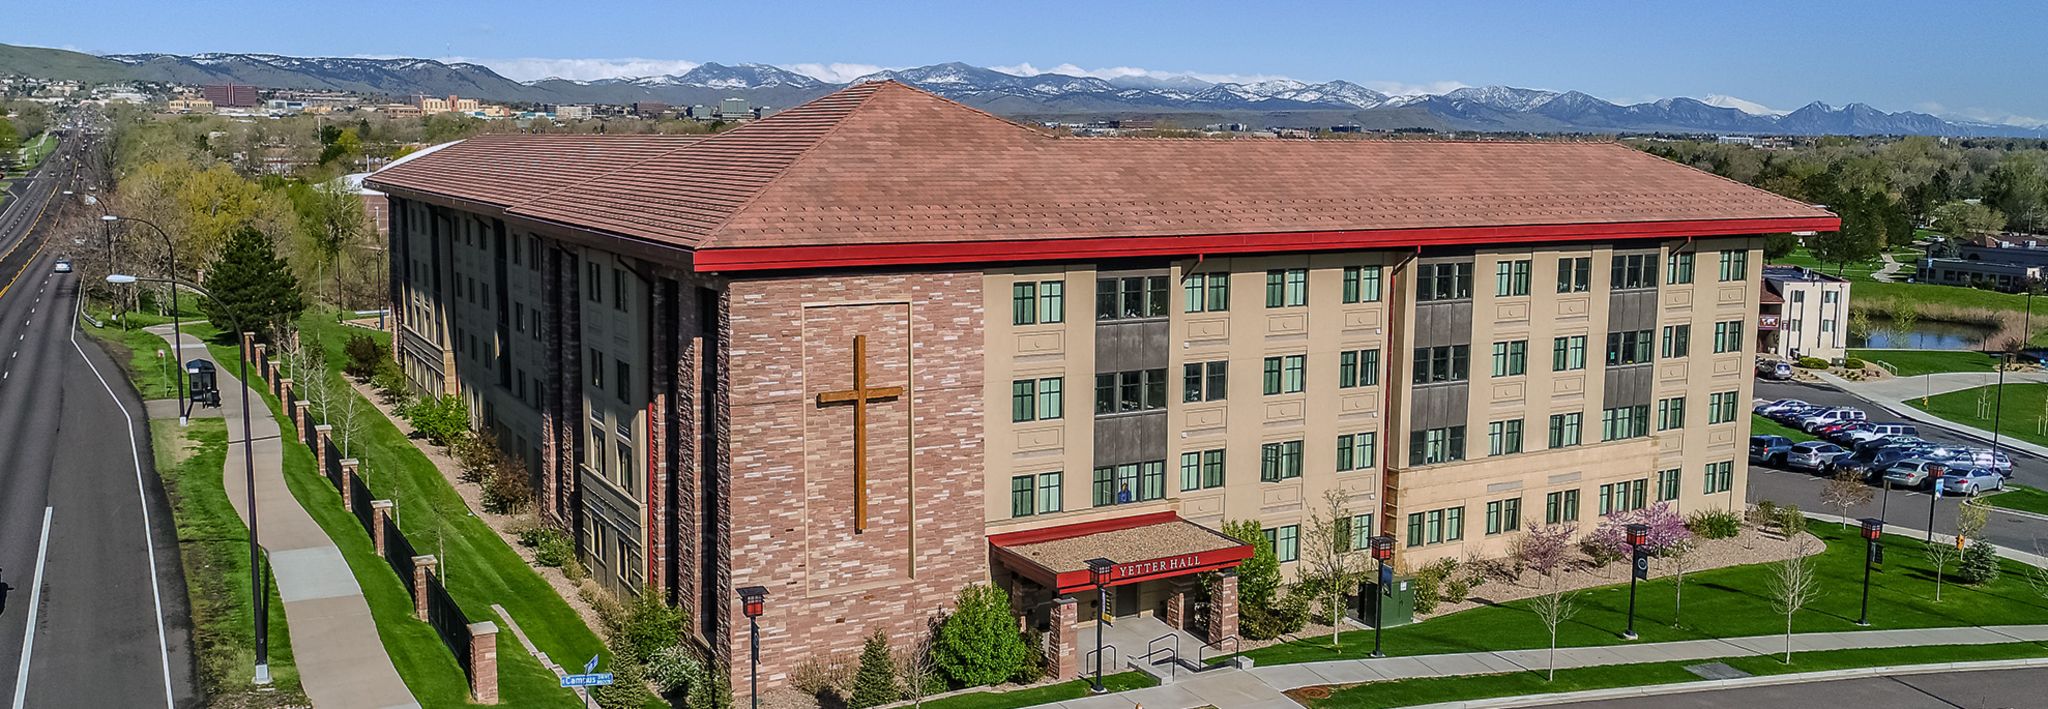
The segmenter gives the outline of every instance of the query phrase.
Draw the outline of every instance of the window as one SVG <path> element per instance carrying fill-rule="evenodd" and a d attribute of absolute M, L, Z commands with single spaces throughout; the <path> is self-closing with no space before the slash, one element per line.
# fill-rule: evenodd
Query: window
<path fill-rule="evenodd" d="M 590 361 L 589 366 L 592 378 L 591 383 L 593 389 L 604 390 L 604 360 L 603 355 L 593 348 L 589 350 Z"/>
<path fill-rule="evenodd" d="M 1681 429 L 1684 427 L 1685 409 L 1685 398 L 1681 396 L 1659 400 L 1657 416 L 1657 430 L 1661 431 Z"/>
<path fill-rule="evenodd" d="M 1581 434 L 1582 414 L 1576 412 L 1565 414 L 1554 414 L 1549 417 L 1549 448 L 1559 448 L 1567 446 L 1579 445 L 1581 441 Z"/>
<path fill-rule="evenodd" d="M 1355 515 L 1348 520 L 1348 529 L 1350 544 L 1349 549 L 1355 551 L 1368 549 L 1370 545 L 1370 540 L 1374 534 L 1372 513 Z"/>
<path fill-rule="evenodd" d="M 1451 426 L 1447 427 L 1415 431 L 1411 433 L 1410 465 L 1424 465 L 1463 460 L 1465 456 L 1465 426 Z"/>
<path fill-rule="evenodd" d="M 1653 289 L 1656 285 L 1656 267 L 1654 254 L 1615 254 L 1612 259 L 1611 268 L 1611 289 Z"/>
<path fill-rule="evenodd" d="M 1184 402 L 1193 402 L 1223 400 L 1227 392 L 1227 360 L 1197 363 L 1185 363 L 1184 368 Z"/>
<path fill-rule="evenodd" d="M 1063 377 L 1050 377 L 1038 379 L 1022 379 L 1013 382 L 1013 422 L 1024 422 L 1036 420 L 1052 420 L 1061 418 L 1063 413 Z"/>
<path fill-rule="evenodd" d="M 1097 279 L 1097 321 L 1109 321 L 1165 317 L 1167 313 L 1167 292 L 1168 280 L 1164 275 Z"/>
<path fill-rule="evenodd" d="M 1835 320 L 1830 318 L 1824 318 L 1821 322 L 1821 327 L 1820 332 L 1824 335 L 1834 333 Z"/>
<path fill-rule="evenodd" d="M 1098 507 L 1111 505 L 1162 499 L 1165 493 L 1164 460 L 1099 467 L 1094 469 L 1093 505 Z"/>
<path fill-rule="evenodd" d="M 1463 507 L 1455 507 L 1408 514 L 1408 546 L 1413 547 L 1439 543 L 1460 541 L 1463 537 Z"/>
<path fill-rule="evenodd" d="M 602 425 L 595 425 L 591 426 L 589 452 L 593 470 L 601 477 L 609 477 L 606 437 Z"/>
<path fill-rule="evenodd" d="M 1713 494 L 1727 492 L 1732 488 L 1733 461 L 1724 461 L 1716 463 L 1711 463 L 1706 466 L 1705 485 L 1704 490 L 1705 494 Z"/>
<path fill-rule="evenodd" d="M 1284 307 L 1306 306 L 1306 293 L 1307 269 L 1274 269 L 1266 272 L 1266 308 Z"/>
<path fill-rule="evenodd" d="M 1416 291 L 1418 301 L 1433 301 L 1466 299 L 1471 297 L 1472 263 L 1453 263 L 1423 264 L 1418 267 Z"/>
<path fill-rule="evenodd" d="M 1337 461 L 1336 470 L 1341 472 L 1346 471 L 1370 469 L 1374 467 L 1377 453 L 1376 432 L 1365 432 L 1354 434 L 1345 434 L 1337 436 Z"/>
<path fill-rule="evenodd" d="M 1261 448 L 1261 482 L 1271 482 L 1300 477 L 1302 473 L 1302 460 L 1303 442 L 1296 441 L 1263 444 Z"/>
<path fill-rule="evenodd" d="M 1566 522 L 1574 522 L 1578 520 L 1579 497 L 1579 490 L 1552 491 L 1546 495 L 1545 516 L 1546 524 L 1558 524 Z"/>
<path fill-rule="evenodd" d="M 1166 404 L 1166 377 L 1164 368 L 1096 374 L 1096 415 L 1103 415 L 1149 411 L 1163 409 Z"/>
<path fill-rule="evenodd" d="M 1221 449 L 1183 453 L 1181 460 L 1181 491 L 1187 491 L 1220 487 L 1224 484 L 1224 471 L 1225 451 Z"/>
<path fill-rule="evenodd" d="M 629 392 L 631 377 L 630 363 L 622 360 L 615 360 L 616 392 L 618 399 L 623 403 L 630 403 Z"/>
<path fill-rule="evenodd" d="M 1184 312 L 1220 312 L 1228 310 L 1229 292 L 1229 273 L 1211 273 L 1209 274 L 1194 274 L 1186 277 L 1184 285 Z"/>
<path fill-rule="evenodd" d="M 1720 252 L 1719 259 L 1719 280 L 1723 282 L 1745 280 L 1747 275 L 1748 252 L 1744 250 L 1725 250 Z"/>
<path fill-rule="evenodd" d="M 1265 534 L 1269 543 L 1273 548 L 1276 559 L 1280 562 L 1292 562 L 1298 560 L 1299 552 L 1299 525 L 1288 525 L 1280 527 L 1266 529 Z"/>
<path fill-rule="evenodd" d="M 1494 377 L 1523 375 L 1526 371 L 1527 340 L 1518 340 L 1493 343 L 1492 364 L 1492 372 Z"/>
<path fill-rule="evenodd" d="M 1592 259 L 1588 257 L 1559 258 L 1557 293 L 1587 292 L 1590 287 L 1590 272 Z"/>
<path fill-rule="evenodd" d="M 1286 355 L 1263 358 L 1262 392 L 1268 395 L 1288 393 L 1299 393 L 1305 389 L 1305 355 Z"/>
<path fill-rule="evenodd" d="M 588 275 L 587 294 L 588 299 L 594 302 L 602 302 L 602 279 L 603 271 L 601 266 L 596 261 L 591 261 L 586 263 Z"/>
<path fill-rule="evenodd" d="M 1660 356 L 1667 358 L 1676 358 L 1687 357 L 1689 350 L 1690 324 L 1679 324 L 1662 326 L 1662 340 Z"/>
<path fill-rule="evenodd" d="M 1586 335 L 1575 335 L 1574 336 L 1558 337 L 1554 339 L 1552 371 L 1564 371 L 1581 370 L 1585 368 Z"/>
<path fill-rule="evenodd" d="M 1514 419 L 1490 422 L 1488 426 L 1488 456 L 1495 456 L 1519 453 L 1523 451 L 1523 419 Z"/>
<path fill-rule="evenodd" d="M 1380 378 L 1380 351 L 1376 349 L 1339 352 L 1339 388 L 1352 388 L 1378 385 Z"/>
<path fill-rule="evenodd" d="M 1638 480 L 1619 482 L 1600 486 L 1600 512 L 1602 516 L 1641 509 L 1647 505 L 1648 478 Z"/>
<path fill-rule="evenodd" d="M 615 309 L 622 311 L 626 310 L 628 285 L 626 275 L 623 269 L 613 268 L 613 281 L 614 303 Z"/>
<path fill-rule="evenodd" d="M 1496 279 L 1496 296 L 1529 296 L 1530 286 L 1531 260 L 1525 260 L 1501 261 L 1497 262 Z"/>
<path fill-rule="evenodd" d="M 1013 283 L 1013 325 L 1031 325 L 1037 323 L 1038 310 L 1037 301 L 1037 284 L 1033 282 Z"/>
<path fill-rule="evenodd" d="M 1036 491 L 1036 475 L 1031 475 L 1012 476 L 1011 505 L 1011 514 L 1013 518 L 1029 516 L 1037 514 Z"/>
<path fill-rule="evenodd" d="M 526 316 L 523 303 L 514 302 L 515 309 L 513 321 L 515 332 L 524 333 L 526 330 Z"/>
<path fill-rule="evenodd" d="M 1348 267 L 1344 269 L 1342 301 L 1346 304 L 1368 302 L 1378 302 L 1381 298 L 1382 266 L 1366 266 Z"/>
<path fill-rule="evenodd" d="M 1603 409 L 1603 422 L 1602 441 L 1623 440 L 1647 435 L 1648 431 L 1649 418 L 1647 405 L 1637 405 Z"/>
<path fill-rule="evenodd" d="M 1469 344 L 1415 348 L 1413 383 L 1417 385 L 1464 381 L 1468 378 Z"/>
<path fill-rule="evenodd" d="M 1690 252 L 1672 252 L 1667 258 L 1666 283 L 1676 285 L 1693 283 L 1694 259 L 1694 254 Z"/>
<path fill-rule="evenodd" d="M 1493 535 L 1520 530 L 1520 497 L 1486 503 L 1486 535 Z"/>
<path fill-rule="evenodd" d="M 1652 330 L 1639 330 L 1609 333 L 1607 345 L 1607 366 L 1616 366 L 1651 363 L 1652 359 Z"/>
<path fill-rule="evenodd" d="M 1679 496 L 1681 469 L 1670 469 L 1657 472 L 1656 501 L 1661 502 L 1676 500 Z"/>
<path fill-rule="evenodd" d="M 1840 293 L 1830 290 L 1822 292 L 1823 298 L 1823 304 L 1834 304 L 1837 300 Z"/>
<path fill-rule="evenodd" d="M 1743 336 L 1742 321 L 1716 322 L 1715 327 L 1714 354 L 1736 352 L 1743 349 Z"/>
<path fill-rule="evenodd" d="M 1736 415 L 1736 403 L 1739 392 L 1730 392 L 1710 393 L 1709 424 L 1716 424 L 1734 422 Z"/>

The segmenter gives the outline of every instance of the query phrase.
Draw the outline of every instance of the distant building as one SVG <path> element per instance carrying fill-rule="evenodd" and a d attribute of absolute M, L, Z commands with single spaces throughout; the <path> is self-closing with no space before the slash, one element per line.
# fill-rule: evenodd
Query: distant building
<path fill-rule="evenodd" d="M 1721 144 L 1754 146 L 1758 144 L 1758 139 L 1753 136 L 1719 136 L 1717 142 Z"/>
<path fill-rule="evenodd" d="M 415 97 L 415 104 L 422 113 L 429 114 L 444 113 L 451 110 L 450 102 L 446 99 L 437 97 L 429 97 L 423 95 Z"/>
<path fill-rule="evenodd" d="M 749 101 L 743 98 L 728 98 L 720 102 L 716 110 L 715 117 L 725 119 L 744 119 L 756 117 L 754 110 Z"/>
<path fill-rule="evenodd" d="M 166 105 L 166 111 L 176 113 L 212 113 L 215 109 L 214 104 L 205 98 L 183 97 L 169 100 Z"/>
<path fill-rule="evenodd" d="M 425 112 L 422 108 L 414 105 L 404 104 L 387 104 L 376 109 L 387 116 L 395 118 L 410 118 L 422 116 Z"/>
<path fill-rule="evenodd" d="M 306 104 L 300 101 L 285 99 L 270 99 L 264 102 L 264 109 L 273 114 L 297 114 L 303 112 L 306 108 Z"/>
<path fill-rule="evenodd" d="M 251 108 L 257 106 L 259 102 L 256 87 L 233 83 L 220 85 L 207 85 L 202 87 L 202 96 L 216 107 L 225 108 Z"/>
<path fill-rule="evenodd" d="M 636 102 L 631 105 L 631 113 L 643 117 L 657 117 L 669 110 L 671 106 L 662 102 Z"/>
<path fill-rule="evenodd" d="M 1758 351 L 1785 357 L 1815 357 L 1830 360 L 1846 356 L 1848 347 L 1846 328 L 1850 287 L 1848 281 L 1813 270 L 1794 266 L 1771 265 L 1764 267 L 1758 319 Z"/>
<path fill-rule="evenodd" d="M 1925 283 L 1992 288 L 2012 292 L 2022 291 L 2031 283 L 2041 281 L 2048 270 L 2048 235 L 2011 234 L 1987 235 L 1971 237 L 1957 245 L 1955 257 L 1929 257 L 1921 260 L 1918 279 Z"/>
<path fill-rule="evenodd" d="M 557 120 L 574 120 L 587 119 L 591 117 L 592 111 L 589 106 L 575 105 L 558 105 L 553 107 L 552 113 Z"/>

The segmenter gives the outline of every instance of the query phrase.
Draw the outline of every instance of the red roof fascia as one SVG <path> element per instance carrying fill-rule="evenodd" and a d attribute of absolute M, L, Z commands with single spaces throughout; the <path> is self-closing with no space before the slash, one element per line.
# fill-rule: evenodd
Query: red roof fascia
<path fill-rule="evenodd" d="M 1115 531 L 1170 522 L 1179 521 L 1180 517 L 1173 510 L 1154 513 L 1077 523 L 1059 526 L 999 534 L 988 537 L 989 542 L 998 547 L 1009 547 L 1071 538 L 1111 531 Z"/>
<path fill-rule="evenodd" d="M 1113 569 L 1108 586 L 1119 586 L 1152 580 L 1221 570 L 1237 566 L 1254 554 L 1254 548 L 1247 543 L 1236 546 L 1182 555 L 1117 564 Z M 1060 573 L 1055 577 L 1053 585 L 1061 595 L 1094 587 L 1091 572 L 1085 569 Z"/>
<path fill-rule="evenodd" d="M 721 272 L 1020 261 L 1081 260 L 1099 258 L 1270 253 L 1469 244 L 1492 244 L 1571 240 L 1658 238 L 1839 230 L 1838 216 L 1587 224 L 1455 227 L 1354 231 L 1328 231 L 1149 237 L 1118 237 L 925 243 L 733 248 L 706 248 L 695 251 L 695 269 L 701 272 Z"/>

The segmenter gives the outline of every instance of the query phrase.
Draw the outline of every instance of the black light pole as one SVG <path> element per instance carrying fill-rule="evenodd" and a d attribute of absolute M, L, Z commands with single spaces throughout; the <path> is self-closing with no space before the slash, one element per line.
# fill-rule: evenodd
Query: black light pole
<path fill-rule="evenodd" d="M 1932 464 L 1928 465 L 1930 491 L 1927 530 L 1927 543 L 1933 543 L 1936 511 L 1936 503 L 1941 495 L 1942 481 L 1946 468 L 1939 464 Z"/>
<path fill-rule="evenodd" d="M 1391 586 L 1392 570 L 1390 563 L 1393 553 L 1394 538 L 1390 535 L 1377 535 L 1369 540 L 1371 555 L 1378 564 L 1378 590 L 1379 596 L 1374 607 L 1374 647 L 1369 657 L 1378 658 L 1386 657 L 1382 651 L 1382 631 L 1384 624 L 1384 609 L 1393 594 Z"/>
<path fill-rule="evenodd" d="M 180 396 L 180 426 L 189 424 L 190 396 L 182 366 L 182 337 L 178 307 L 175 253 L 175 246 L 165 230 L 150 221 L 108 213 L 101 216 L 102 221 L 110 225 L 125 220 L 146 225 L 156 232 L 164 241 L 167 251 L 167 278 L 165 282 L 169 284 L 171 295 L 171 314 L 174 333 L 173 344 L 173 356 L 180 364 L 177 380 Z"/>
<path fill-rule="evenodd" d="M 1630 590 L 1630 599 L 1627 626 L 1621 637 L 1628 640 L 1634 640 L 1639 637 L 1634 628 L 1636 607 L 1637 581 L 1647 576 L 1648 555 L 1645 546 L 1649 529 L 1647 524 L 1636 523 L 1627 525 L 1626 530 L 1627 538 L 1632 554 L 1632 567 Z"/>
<path fill-rule="evenodd" d="M 1863 537 L 1867 540 L 1867 551 L 1862 593 L 1861 611 L 1856 624 L 1860 626 L 1868 626 L 1868 604 L 1871 573 L 1873 564 L 1882 562 L 1882 547 L 1880 539 L 1884 522 L 1878 518 L 1865 518 L 1861 520 Z"/>
<path fill-rule="evenodd" d="M 1086 562 L 1091 575 L 1091 581 L 1098 589 L 1098 607 L 1097 630 L 1096 667 L 1092 681 L 1091 692 L 1098 694 L 1106 692 L 1102 680 L 1104 659 L 1103 652 L 1105 627 L 1109 622 L 1111 615 L 1107 588 L 1114 562 L 1106 558 L 1095 558 Z"/>
<path fill-rule="evenodd" d="M 762 586 L 752 586 L 737 590 L 742 600 L 744 612 L 750 623 L 750 695 L 753 709 L 759 709 L 760 699 L 758 688 L 759 630 L 758 619 L 764 610 L 765 600 L 768 590 Z"/>
<path fill-rule="evenodd" d="M 2010 352 L 2001 352 L 1998 368 L 1998 378 L 1994 411 L 1994 420 L 1992 446 L 1994 458 L 2000 447 L 2003 388 L 2006 370 L 2010 362 Z M 2024 340 L 2020 345 L 2024 348 Z"/>
<path fill-rule="evenodd" d="M 271 681 L 267 658 L 267 593 L 260 549 L 251 411 L 247 373 L 247 355 L 237 356 L 241 392 L 243 441 L 247 495 L 249 546 L 255 642 L 255 665 L 253 684 L 268 685 Z M 175 289 L 178 284 L 174 278 L 141 278 L 131 275 L 111 274 L 105 279 L 112 285 L 132 284 L 145 280 L 169 283 Z M 242 324 L 224 304 L 209 292 L 193 284 L 183 284 L 189 289 L 215 302 L 234 324 L 237 332 L 243 332 Z M 178 369 L 181 377 L 184 373 L 184 364 L 180 358 Z"/>

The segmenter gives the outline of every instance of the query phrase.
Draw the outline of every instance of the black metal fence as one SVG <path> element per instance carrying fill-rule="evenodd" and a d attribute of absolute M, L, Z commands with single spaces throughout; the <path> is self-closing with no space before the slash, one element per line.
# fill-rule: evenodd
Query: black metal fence
<path fill-rule="evenodd" d="M 367 534 L 375 534 L 371 493 L 360 474 L 350 479 L 350 503 L 352 510 Z"/>
<path fill-rule="evenodd" d="M 411 587 L 415 572 L 414 559 L 416 552 L 393 518 L 387 516 L 384 521 L 385 539 L 385 559 L 403 583 Z"/>
<path fill-rule="evenodd" d="M 339 447 L 330 439 L 324 442 L 324 474 L 335 487 L 338 492 L 344 484 L 342 477 L 343 471 Z"/>
<path fill-rule="evenodd" d="M 430 573 L 426 583 L 428 622 L 450 649 L 466 676 L 474 676 L 471 664 L 471 638 L 468 627 L 470 623 L 462 611 L 445 589 L 437 575 Z"/>

